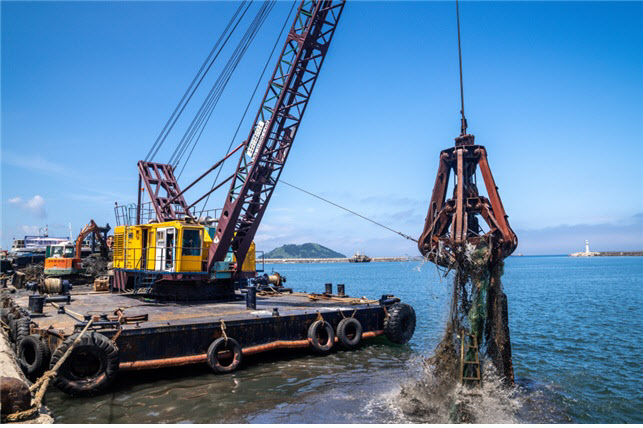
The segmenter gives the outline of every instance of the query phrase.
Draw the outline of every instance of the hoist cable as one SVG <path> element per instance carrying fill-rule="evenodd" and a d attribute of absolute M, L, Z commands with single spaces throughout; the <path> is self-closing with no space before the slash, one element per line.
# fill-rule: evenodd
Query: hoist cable
<path fill-rule="evenodd" d="M 459 66 L 460 85 L 461 105 L 461 136 L 466 135 L 467 127 L 467 123 L 465 115 L 464 104 L 463 84 L 462 65 L 461 41 L 460 30 L 460 24 L 459 5 L 458 0 L 456 0 L 456 12 L 457 22 L 458 44 Z"/>
<path fill-rule="evenodd" d="M 314 197 L 350 213 L 370 222 L 390 231 L 403 237 L 407 239 L 417 243 L 418 241 L 414 238 L 401 232 L 395 230 L 378 222 L 356 212 L 342 206 L 333 202 L 313 193 L 286 182 L 284 180 L 280 180 L 280 182 L 295 189 Z"/>
<path fill-rule="evenodd" d="M 237 10 L 222 33 L 198 72 L 169 119 L 150 151 L 146 157 L 146 161 L 150 161 L 155 157 L 194 94 L 221 52 L 241 21 L 250 6 L 250 2 L 237 21 L 237 17 L 247 0 L 244 0 L 239 6 Z M 228 31 L 231 25 L 236 20 L 236 23 L 220 47 L 221 41 Z M 203 72 L 205 65 L 210 62 L 204 72 Z M 212 59 L 213 52 L 218 51 Z M 199 79 L 195 86 L 193 85 Z"/>
<path fill-rule="evenodd" d="M 228 61 L 224 69 L 201 106 L 197 115 L 186 132 L 180 143 L 180 149 L 176 156 L 170 161 L 176 168 L 180 164 L 188 149 L 192 146 L 180 172 L 178 177 L 180 177 L 187 164 L 207 125 L 226 87 L 234 72 L 274 6 L 275 2 L 274 0 L 265 1 L 254 20 Z"/>
<path fill-rule="evenodd" d="M 187 139 L 183 149 L 175 161 L 178 166 L 186 152 L 187 149 L 191 143 L 192 147 L 183 165 L 179 177 L 181 176 L 191 157 L 193 152 L 201 137 L 231 77 L 260 28 L 274 5 L 274 2 L 270 2 L 270 7 L 262 11 L 261 15 L 248 34 L 248 38 L 239 46 L 239 50 L 231 61 L 225 75 L 221 76 L 222 79 L 217 86 L 216 91 L 211 97 L 197 125 Z"/>
<path fill-rule="evenodd" d="M 176 168 L 186 149 L 189 145 L 208 113 L 213 101 L 222 90 L 222 82 L 225 82 L 227 77 L 231 72 L 231 67 L 247 39 L 250 34 L 254 31 L 258 17 L 264 13 L 266 2 L 264 3 L 251 23 L 242 38 L 238 43 L 233 53 L 228 60 L 224 68 L 220 73 L 215 83 L 202 103 L 198 111 L 174 151 L 168 163 L 172 164 Z"/>
<path fill-rule="evenodd" d="M 267 69 L 286 28 L 296 4 L 297 4 L 297 0 L 295 0 L 285 20 L 281 30 L 274 44 L 271 52 L 267 60 L 256 84 L 252 94 L 246 106 L 243 114 L 239 122 L 235 132 L 230 142 L 226 155 L 229 153 L 235 141 L 246 116 Z M 223 162 L 212 183 L 211 190 L 215 187 L 223 166 Z M 207 205 L 211 193 L 210 193 L 204 203 L 200 212 L 199 217 L 201 217 Z"/>
<path fill-rule="evenodd" d="M 191 143 L 192 148 L 183 166 L 182 171 L 185 167 L 201 137 L 209 120 L 225 89 L 231 77 L 262 25 L 274 6 L 274 1 L 264 3 L 255 20 L 251 25 L 228 62 L 225 69 L 209 95 L 203 110 L 200 114 L 198 121 L 189 134 L 187 132 L 183 148 L 174 161 L 178 166 Z"/>
<path fill-rule="evenodd" d="M 155 157 L 192 97 L 224 47 L 245 14 L 249 8 L 251 3 L 248 3 L 248 5 L 238 19 L 239 14 L 243 7 L 248 1 L 244 0 L 239 6 L 210 52 L 181 99 L 148 153 L 145 158 L 146 161 L 150 161 Z M 223 39 L 230 29 L 231 25 L 236 21 L 236 23 L 221 45 Z M 217 54 L 212 58 L 213 54 L 218 50 Z"/>

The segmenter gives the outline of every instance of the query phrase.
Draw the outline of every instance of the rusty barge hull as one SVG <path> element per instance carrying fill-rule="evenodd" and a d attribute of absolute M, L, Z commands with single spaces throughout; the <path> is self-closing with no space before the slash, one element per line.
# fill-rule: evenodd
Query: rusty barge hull
<path fill-rule="evenodd" d="M 116 343 L 119 355 L 119 370 L 151 369 L 206 362 L 207 349 L 215 339 L 222 337 L 233 338 L 239 342 L 244 356 L 281 348 L 309 348 L 307 333 L 311 324 L 320 319 L 330 323 L 336 331 L 340 321 L 349 317 L 357 318 L 363 329 L 362 339 L 373 338 L 384 334 L 384 325 L 388 307 L 400 299 L 360 301 L 349 297 L 332 297 L 317 295 L 312 299 L 305 293 L 282 294 L 275 296 L 257 296 L 256 309 L 247 309 L 245 300 L 225 302 L 153 303 L 134 295 L 89 293 L 72 295 L 70 304 L 65 306 L 65 314 L 54 304 L 45 304 L 42 314 L 31 314 L 30 334 L 40 334 L 52 353 L 71 335 L 81 330 L 90 316 L 95 320 L 92 328 Z M 19 307 L 28 309 L 29 295 L 11 296 Z"/>

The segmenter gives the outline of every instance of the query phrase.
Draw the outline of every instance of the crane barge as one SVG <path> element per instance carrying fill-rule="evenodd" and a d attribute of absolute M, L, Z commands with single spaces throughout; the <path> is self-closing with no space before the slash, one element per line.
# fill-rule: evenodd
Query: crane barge
<path fill-rule="evenodd" d="M 57 373 L 53 384 L 73 397 L 99 394 L 111 384 L 120 371 L 158 368 L 205 362 L 216 374 L 237 370 L 245 356 L 280 348 L 308 348 L 324 355 L 337 345 L 352 350 L 364 339 L 383 335 L 396 344 L 404 344 L 412 338 L 416 321 L 414 309 L 391 294 L 375 299 L 349 297 L 344 284 L 338 284 L 336 294 L 328 283 L 322 293 L 300 293 L 282 286 L 286 279 L 278 275 L 258 275 L 253 240 L 284 167 L 323 64 L 346 0 L 303 0 L 299 6 L 247 139 L 181 191 L 173 165 L 146 160 L 138 161 L 138 204 L 134 207 L 116 207 L 118 225 L 114 234 L 114 281 L 109 293 L 80 294 L 58 297 L 31 295 L 2 298 L 3 320 L 9 324 L 23 370 L 34 380 L 49 368 Z M 184 193 L 237 152 L 240 156 L 234 173 L 189 205 Z M 227 182 L 231 184 L 218 218 L 196 215 L 195 205 Z M 143 204 L 144 192 L 151 201 Z"/>

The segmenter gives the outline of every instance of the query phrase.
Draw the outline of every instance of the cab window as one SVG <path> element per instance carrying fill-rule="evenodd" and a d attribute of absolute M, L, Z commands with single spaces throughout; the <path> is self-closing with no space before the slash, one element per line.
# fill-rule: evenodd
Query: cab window
<path fill-rule="evenodd" d="M 191 256 L 199 256 L 201 251 L 201 247 L 200 230 L 183 229 L 183 234 L 182 255 Z"/>

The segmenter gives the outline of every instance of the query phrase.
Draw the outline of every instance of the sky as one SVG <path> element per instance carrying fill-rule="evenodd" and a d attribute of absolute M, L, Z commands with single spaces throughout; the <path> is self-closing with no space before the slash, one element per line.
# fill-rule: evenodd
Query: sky
<path fill-rule="evenodd" d="M 460 3 L 466 114 L 470 131 L 488 151 L 490 166 L 522 254 L 562 254 L 583 250 L 587 238 L 593 251 L 643 249 L 643 2 L 465 2 Z M 47 224 L 50 236 L 68 236 L 70 223 L 74 234 L 91 219 L 115 226 L 113 205 L 136 202 L 137 161 L 143 159 L 239 3 L 229 2 L 1 2 L 1 248 L 10 248 L 12 239 L 36 233 Z M 455 4 L 451 2 L 349 2 L 345 9 L 281 179 L 324 197 L 411 236 L 420 236 L 437 169 L 439 152 L 451 146 L 459 131 L 459 89 Z M 267 251 L 284 244 L 315 242 L 348 255 L 359 250 L 373 256 L 419 255 L 414 243 L 282 184 L 278 185 L 256 237 L 257 249 Z M 232 77 L 179 183 L 185 186 L 224 155 L 292 3 L 278 2 Z M 206 92 L 199 91 L 154 161 L 167 162 Z M 260 4 L 253 5 L 201 86 L 209 90 Z M 247 138 L 260 99 L 254 99 L 235 144 Z M 187 192 L 187 200 L 196 200 L 212 185 L 210 181 Z M 221 208 L 227 187 L 212 195 L 208 208 Z M 227 178 L 236 164 L 236 154 L 220 175 Z M 259 86 L 259 95 L 264 92 L 266 75 Z"/>

